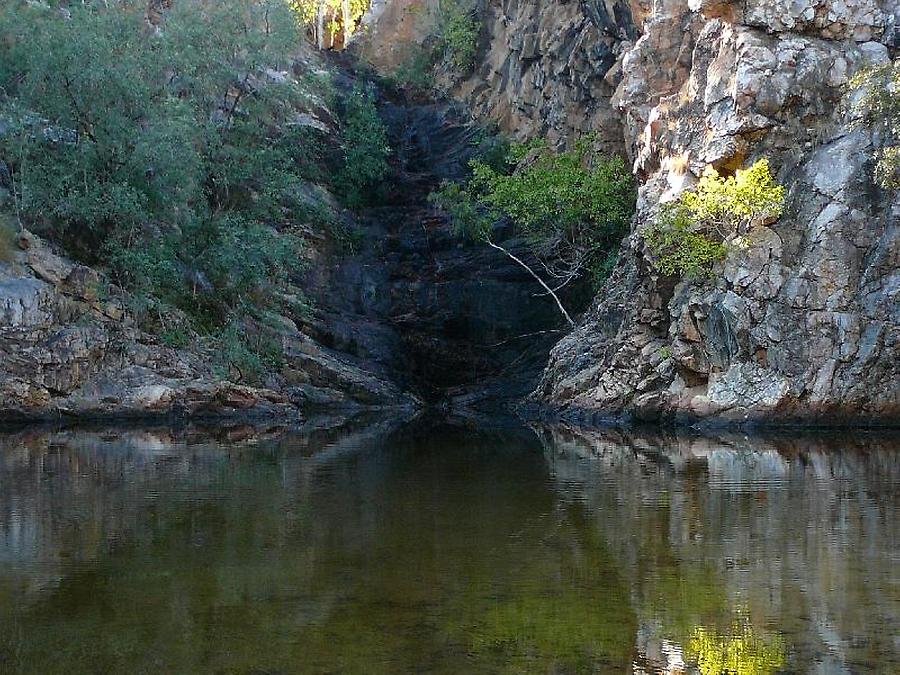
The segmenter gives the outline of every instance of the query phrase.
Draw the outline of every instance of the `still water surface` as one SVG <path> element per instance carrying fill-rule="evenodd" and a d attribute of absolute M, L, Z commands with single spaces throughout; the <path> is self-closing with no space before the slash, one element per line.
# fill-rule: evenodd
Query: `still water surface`
<path fill-rule="evenodd" d="M 433 673 L 737 672 L 897 673 L 900 664 L 900 441 L 856 434 L 793 438 L 699 437 L 516 427 L 477 429 L 434 423 L 404 427 L 382 423 L 345 430 L 256 434 L 219 430 L 215 437 L 190 430 L 23 432 L 0 436 L 0 672 L 55 673 Z"/>

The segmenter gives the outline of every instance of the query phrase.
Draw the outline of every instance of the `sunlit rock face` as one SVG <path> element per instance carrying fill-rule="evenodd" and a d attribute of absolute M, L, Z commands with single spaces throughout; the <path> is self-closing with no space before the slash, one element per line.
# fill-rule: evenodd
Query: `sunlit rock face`
<path fill-rule="evenodd" d="M 850 78 L 863 67 L 887 63 L 897 3 L 828 3 L 784 6 L 780 3 L 689 3 L 656 1 L 638 42 L 622 57 L 623 78 L 614 100 L 624 117 L 628 149 L 641 182 L 635 226 L 624 246 L 616 272 L 579 329 L 556 346 L 536 397 L 568 416 L 585 418 L 597 415 L 763 422 L 813 420 L 829 423 L 868 420 L 895 421 L 900 413 L 898 281 L 900 198 L 873 185 L 870 160 L 878 139 L 868 129 L 855 127 L 841 103 Z M 652 220 L 659 200 L 689 186 L 710 163 L 725 173 L 767 157 L 789 192 L 785 215 L 770 227 L 757 227 L 706 282 L 682 282 L 657 276 L 643 246 L 642 232 Z"/>

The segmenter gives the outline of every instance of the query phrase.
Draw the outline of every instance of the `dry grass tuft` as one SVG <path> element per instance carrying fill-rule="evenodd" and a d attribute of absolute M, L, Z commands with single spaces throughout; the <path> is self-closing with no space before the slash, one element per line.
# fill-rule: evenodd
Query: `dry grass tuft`
<path fill-rule="evenodd" d="M 690 169 L 690 162 L 689 151 L 685 151 L 678 155 L 671 156 L 667 158 L 668 170 L 675 175 L 685 175 Z"/>

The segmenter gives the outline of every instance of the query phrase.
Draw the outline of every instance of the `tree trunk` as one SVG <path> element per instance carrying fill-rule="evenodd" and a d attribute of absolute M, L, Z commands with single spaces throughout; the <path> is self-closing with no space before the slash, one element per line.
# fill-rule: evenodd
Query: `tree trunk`
<path fill-rule="evenodd" d="M 350 0 L 342 0 L 342 44 L 343 48 L 346 48 L 354 27 L 352 23 L 351 3 Z"/>
<path fill-rule="evenodd" d="M 317 11 L 316 26 L 316 42 L 319 50 L 325 50 L 325 23 L 326 5 L 324 1 L 320 1 Z"/>

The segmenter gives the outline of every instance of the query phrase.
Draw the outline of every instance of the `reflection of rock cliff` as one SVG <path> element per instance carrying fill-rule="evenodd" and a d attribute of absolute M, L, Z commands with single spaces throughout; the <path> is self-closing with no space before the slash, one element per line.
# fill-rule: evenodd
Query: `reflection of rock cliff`
<path fill-rule="evenodd" d="M 736 421 L 810 419 L 828 422 L 898 419 L 900 409 L 900 321 L 898 295 L 900 198 L 876 187 L 871 179 L 870 153 L 883 139 L 864 129 L 853 129 L 840 104 L 850 78 L 864 66 L 888 62 L 897 46 L 897 0 L 797 3 L 688 1 L 549 3 L 503 0 L 481 6 L 480 59 L 471 75 L 443 82 L 481 116 L 496 118 L 506 130 L 525 136 L 541 134 L 560 144 L 594 129 L 609 150 L 627 152 L 642 182 L 635 224 L 613 276 L 580 327 L 557 346 L 535 397 L 567 416 L 711 417 Z M 641 237 L 661 198 L 691 185 L 709 163 L 725 173 L 766 156 L 789 191 L 787 211 L 778 223 L 751 231 L 745 248 L 733 251 L 711 281 L 689 283 L 661 277 L 652 268 Z M 368 53 L 378 63 L 381 30 L 386 41 L 405 38 L 376 20 Z M 421 23 L 428 11 L 407 12 Z"/>
<path fill-rule="evenodd" d="M 900 610 L 895 598 L 889 600 L 880 588 L 895 553 L 871 547 L 872 541 L 895 541 L 900 531 L 900 520 L 890 506 L 900 482 L 900 458 L 896 451 L 896 438 L 771 437 L 750 439 L 738 435 L 698 436 L 635 432 L 591 431 L 551 427 L 540 430 L 550 468 L 561 490 L 587 506 L 611 551 L 634 571 L 631 581 L 640 625 L 637 637 L 638 664 L 648 672 L 665 672 L 699 640 L 695 627 L 715 625 L 747 640 L 745 632 L 755 632 L 762 655 L 774 659 L 776 643 L 769 630 L 773 624 L 787 625 L 787 617 L 807 617 L 786 631 L 786 639 L 796 663 L 820 662 L 827 672 L 852 672 L 864 664 L 885 664 L 896 658 L 891 629 L 880 635 L 881 627 L 893 625 Z M 855 637 L 871 630 L 879 637 L 859 642 Z"/>

